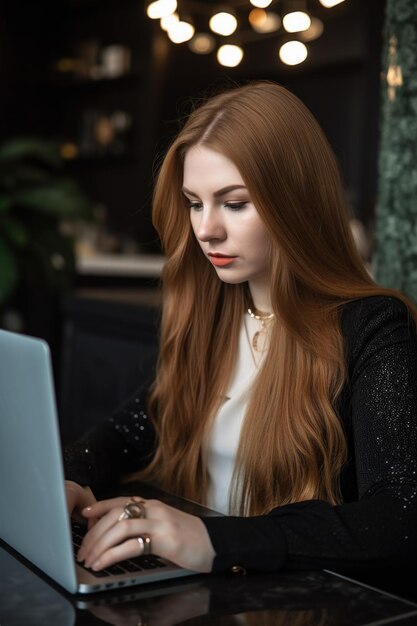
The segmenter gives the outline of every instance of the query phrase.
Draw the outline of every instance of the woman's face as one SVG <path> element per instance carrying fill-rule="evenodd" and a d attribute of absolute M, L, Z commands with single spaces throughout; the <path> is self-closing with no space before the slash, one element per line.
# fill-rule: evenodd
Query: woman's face
<path fill-rule="evenodd" d="M 271 238 L 253 203 L 243 180 L 237 168 L 232 161 L 222 154 L 201 145 L 197 145 L 189 149 L 185 156 L 184 167 L 183 191 L 189 205 L 192 229 L 202 250 L 214 267 L 220 279 L 225 282 L 234 284 L 248 281 L 251 289 L 269 284 L 268 250 Z"/>

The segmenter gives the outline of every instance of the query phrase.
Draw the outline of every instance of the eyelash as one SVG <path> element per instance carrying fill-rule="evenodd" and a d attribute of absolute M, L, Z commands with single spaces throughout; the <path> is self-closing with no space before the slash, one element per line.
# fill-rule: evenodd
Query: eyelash
<path fill-rule="evenodd" d="M 248 203 L 247 201 L 242 201 L 238 202 L 226 202 L 222 205 L 232 211 L 238 211 L 244 208 Z M 190 201 L 188 203 L 188 209 L 198 211 L 202 209 L 202 202 Z"/>
<path fill-rule="evenodd" d="M 196 210 L 201 210 L 202 206 L 202 203 L 197 202 L 193 201 L 187 201 L 187 205 L 190 210 L 193 210 L 198 211 Z"/>
<path fill-rule="evenodd" d="M 249 203 L 245 201 L 242 201 L 238 202 L 228 202 L 224 203 L 224 205 L 227 209 L 228 208 L 233 211 L 237 211 L 244 208 L 244 207 Z"/>

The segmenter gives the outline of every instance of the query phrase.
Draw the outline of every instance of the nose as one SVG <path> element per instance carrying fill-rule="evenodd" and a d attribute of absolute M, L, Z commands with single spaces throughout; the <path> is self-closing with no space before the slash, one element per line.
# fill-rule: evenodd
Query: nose
<path fill-rule="evenodd" d="M 205 208 L 200 212 L 194 214 L 193 227 L 196 237 L 203 242 L 208 242 L 214 240 L 224 240 L 226 237 L 226 230 L 222 219 L 221 212 L 216 208 Z"/>

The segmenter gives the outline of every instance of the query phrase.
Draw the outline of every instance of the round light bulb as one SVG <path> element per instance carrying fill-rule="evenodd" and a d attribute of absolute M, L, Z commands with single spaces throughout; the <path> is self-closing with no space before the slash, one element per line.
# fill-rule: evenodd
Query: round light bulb
<path fill-rule="evenodd" d="M 299 37 L 305 42 L 312 41 L 320 37 L 323 32 L 324 28 L 323 22 L 319 19 L 313 17 L 311 21 L 311 26 L 306 30 L 300 33 Z"/>
<path fill-rule="evenodd" d="M 306 58 L 308 53 L 307 48 L 302 42 L 296 41 L 289 41 L 281 46 L 279 50 L 279 56 L 282 62 L 286 64 L 291 66 L 299 64 L 303 62 Z"/>
<path fill-rule="evenodd" d="M 215 45 L 215 41 L 213 36 L 207 33 L 199 33 L 193 37 L 189 43 L 189 47 L 194 53 L 199 54 L 208 54 L 213 51 Z"/>
<path fill-rule="evenodd" d="M 345 0 L 319 0 L 323 7 L 324 6 L 326 8 L 331 8 L 339 4 Z"/>
<path fill-rule="evenodd" d="M 214 15 L 213 15 L 209 22 L 210 29 L 214 32 L 223 36 L 227 36 L 232 34 L 236 30 L 237 26 L 237 19 L 232 14 L 225 12 L 220 12 Z"/>
<path fill-rule="evenodd" d="M 260 8 L 265 8 L 269 6 L 271 4 L 272 0 L 250 0 L 251 4 L 255 7 Z"/>
<path fill-rule="evenodd" d="M 265 10 L 256 8 L 252 10 L 249 15 L 249 21 L 251 26 L 256 32 L 261 33 L 270 33 L 279 30 L 281 24 L 281 20 L 279 15 L 273 12 L 266 12 Z"/>
<path fill-rule="evenodd" d="M 285 15 L 282 20 L 284 29 L 288 32 L 293 33 L 307 30 L 311 24 L 311 20 L 310 16 L 306 13 L 302 11 L 295 11 Z"/>
<path fill-rule="evenodd" d="M 177 0 L 156 0 L 150 3 L 147 8 L 147 14 L 149 18 L 154 19 L 161 19 L 170 15 L 176 11 L 177 7 Z"/>
<path fill-rule="evenodd" d="M 190 40 L 193 36 L 195 31 L 194 27 L 190 23 L 183 21 L 179 21 L 170 28 L 167 34 L 170 40 L 174 43 L 178 44 L 183 43 Z"/>
<path fill-rule="evenodd" d="M 262 26 L 265 22 L 267 18 L 267 14 L 266 11 L 261 8 L 256 8 L 250 11 L 248 18 L 249 22 L 253 28 L 261 28 Z"/>
<path fill-rule="evenodd" d="M 227 45 L 229 44 L 220 46 L 217 52 L 217 59 L 220 64 L 227 67 L 236 67 L 241 61 L 243 57 L 243 49 L 236 45 Z"/>
<path fill-rule="evenodd" d="M 177 13 L 172 13 L 172 14 L 165 17 L 160 20 L 160 25 L 161 29 L 165 31 L 169 31 L 173 26 L 179 22 L 179 17 Z"/>

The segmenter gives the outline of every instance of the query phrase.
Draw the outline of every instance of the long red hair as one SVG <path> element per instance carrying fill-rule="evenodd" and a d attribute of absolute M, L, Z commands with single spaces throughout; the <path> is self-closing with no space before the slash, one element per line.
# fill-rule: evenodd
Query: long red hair
<path fill-rule="evenodd" d="M 352 237 L 342 184 L 334 154 L 314 117 L 300 100 L 281 86 L 267 82 L 256 82 L 216 95 L 193 112 L 165 156 L 156 181 L 153 205 L 153 220 L 167 258 L 163 274 L 164 299 L 159 360 L 156 379 L 148 403 L 157 427 L 158 445 L 155 458 L 142 476 L 157 481 L 162 487 L 194 500 L 203 500 L 209 487 L 203 439 L 226 391 L 235 365 L 238 337 L 247 301 L 246 284 L 229 285 L 221 282 L 203 254 L 193 234 L 182 188 L 184 154 L 190 147 L 200 143 L 229 157 L 239 170 L 252 199 L 274 242 L 271 251 L 271 302 L 277 319 L 272 328 L 270 347 L 254 384 L 241 432 L 234 477 L 233 508 L 243 514 L 259 514 L 281 504 L 319 497 L 333 503 L 340 501 L 339 476 L 346 457 L 346 440 L 335 406 L 346 379 L 343 341 L 340 326 L 340 313 L 344 304 L 353 299 L 387 292 L 407 302 L 402 294 L 376 286 L 365 268 Z"/>

